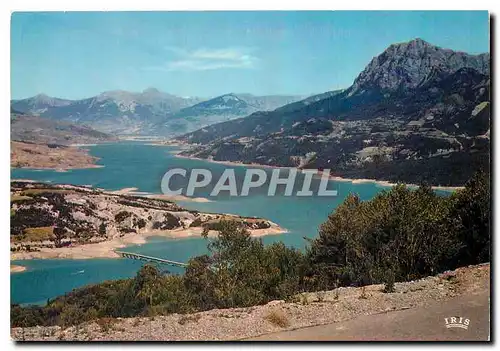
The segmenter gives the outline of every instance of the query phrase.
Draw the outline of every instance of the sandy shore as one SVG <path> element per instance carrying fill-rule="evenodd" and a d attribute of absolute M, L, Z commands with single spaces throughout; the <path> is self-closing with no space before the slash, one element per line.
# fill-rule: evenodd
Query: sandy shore
<path fill-rule="evenodd" d="M 90 164 L 88 165 L 82 166 L 56 167 L 12 167 L 10 168 L 19 169 L 24 169 L 38 171 L 45 171 L 49 170 L 59 172 L 66 172 L 70 170 L 87 169 L 102 168 L 106 166 L 102 165 Z"/>
<path fill-rule="evenodd" d="M 247 164 L 241 162 L 225 161 L 218 161 L 211 159 L 205 159 L 194 157 L 190 157 L 177 154 L 174 157 L 183 158 L 204 161 L 208 162 L 221 164 L 231 166 L 239 166 L 263 168 L 280 169 L 292 169 L 292 167 L 265 165 L 255 163 L 251 163 Z M 387 187 L 392 187 L 398 184 L 389 181 L 377 180 L 373 179 L 353 178 L 347 178 L 336 176 L 330 176 L 329 179 L 333 181 L 342 182 L 349 182 L 353 184 L 372 183 L 380 186 Z M 464 189 L 464 186 L 431 186 L 432 189 L 436 190 L 455 191 L 459 190 Z M 405 183 L 406 186 L 413 188 L 418 188 L 419 186 L 415 184 Z M 322 176 L 319 173 L 315 176 L 320 177 Z M 299 173 L 304 170 L 298 169 Z"/>
<path fill-rule="evenodd" d="M 24 179 L 21 178 L 17 179 L 11 179 L 11 182 L 21 182 L 32 183 L 36 183 L 39 182 L 34 180 L 28 179 Z"/>
<path fill-rule="evenodd" d="M 133 233 L 129 233 L 122 236 L 101 242 L 57 248 L 40 247 L 37 251 L 24 252 L 26 251 L 11 252 L 11 260 L 38 259 L 81 259 L 104 258 L 116 258 L 121 257 L 114 252 L 114 250 L 126 247 L 132 245 L 140 245 L 146 243 L 147 238 L 151 236 L 157 236 L 174 239 L 179 239 L 193 237 L 201 237 L 203 232 L 203 227 L 195 227 L 191 228 L 180 228 L 172 230 L 148 230 L 147 232 Z M 212 202 L 205 198 L 191 198 L 180 195 L 178 196 L 169 196 L 161 194 L 153 194 L 145 192 L 138 192 L 136 187 L 130 187 L 114 191 L 104 191 L 108 193 L 121 195 L 128 194 L 140 195 L 149 198 L 154 198 L 170 200 L 178 200 L 200 202 Z M 264 229 L 253 229 L 249 230 L 251 237 L 259 237 L 267 235 L 276 235 L 288 232 L 275 223 L 269 221 L 272 227 Z M 11 266 L 11 272 L 21 272 L 25 267 L 17 266 Z M 217 236 L 218 231 L 211 231 L 207 234 L 211 237 Z"/>
<path fill-rule="evenodd" d="M 200 227 L 184 228 L 166 231 L 154 230 L 142 233 L 134 233 L 126 234 L 122 237 L 116 238 L 110 240 L 97 243 L 58 248 L 40 248 L 40 251 L 28 252 L 11 252 L 11 260 L 40 259 L 81 259 L 104 258 L 119 258 L 120 256 L 113 251 L 125 247 L 132 245 L 140 245 L 146 243 L 148 237 L 155 236 L 163 237 L 173 239 L 181 239 L 193 237 L 201 237 L 204 229 Z M 271 221 L 271 227 L 266 229 L 255 229 L 249 230 L 251 237 L 261 237 L 267 235 L 274 235 L 286 233 L 287 231 Z M 214 237 L 219 233 L 216 231 L 209 231 L 208 237 Z M 11 273 L 13 268 L 11 267 Z"/>
<path fill-rule="evenodd" d="M 119 190 L 113 191 L 106 191 L 106 192 L 119 195 L 133 195 L 142 196 L 147 198 L 164 200 L 173 201 L 187 201 L 194 202 L 203 203 L 214 202 L 206 198 L 200 197 L 189 197 L 181 195 L 173 195 L 157 194 L 145 192 L 138 191 L 138 188 L 134 187 L 129 188 L 124 188 Z"/>
<path fill-rule="evenodd" d="M 13 265 L 11 264 L 10 268 L 10 272 L 13 273 L 17 273 L 26 271 L 26 267 L 18 265 Z"/>
<path fill-rule="evenodd" d="M 153 141 L 145 145 L 158 146 L 175 146 L 189 148 L 191 147 L 191 145 L 184 142 L 166 140 L 162 141 Z"/>
<path fill-rule="evenodd" d="M 204 203 L 213 202 L 213 201 L 206 198 L 200 197 L 196 197 L 194 198 L 181 195 L 173 195 L 173 196 L 161 194 L 146 194 L 142 196 L 144 196 L 148 198 L 165 200 L 174 201 L 189 201 L 193 202 Z"/>
<path fill-rule="evenodd" d="M 399 184 L 388 181 L 377 180 L 371 179 L 355 179 L 345 178 L 334 176 L 330 176 L 330 180 L 337 181 L 350 182 L 354 184 L 371 183 L 386 187 L 393 187 Z M 432 189 L 436 190 L 455 191 L 464 189 L 464 186 L 431 186 Z M 420 186 L 416 184 L 405 183 L 406 186 L 412 188 L 417 188 Z"/>
<path fill-rule="evenodd" d="M 133 193 L 137 192 L 138 188 L 134 187 L 130 187 L 128 188 L 124 188 L 119 190 L 113 191 L 106 191 L 113 194 L 121 195 L 128 194 L 135 194 Z"/>

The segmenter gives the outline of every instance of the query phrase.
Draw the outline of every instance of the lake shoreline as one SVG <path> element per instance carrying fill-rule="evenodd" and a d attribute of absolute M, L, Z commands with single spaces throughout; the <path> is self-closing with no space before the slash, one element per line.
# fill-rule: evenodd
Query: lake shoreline
<path fill-rule="evenodd" d="M 48 259 L 78 259 L 115 258 L 121 258 L 114 250 L 120 249 L 135 245 L 141 245 L 147 243 L 147 237 L 162 237 L 166 239 L 177 239 L 198 238 L 202 237 L 203 228 L 199 227 L 192 228 L 182 228 L 164 231 L 154 230 L 142 233 L 134 233 L 126 234 L 122 237 L 115 238 L 97 243 L 93 243 L 80 245 L 57 248 L 40 248 L 39 251 L 23 252 L 11 252 L 10 257 L 11 260 Z M 271 228 L 261 229 L 248 229 L 251 237 L 261 237 L 269 235 L 277 235 L 287 233 L 287 230 L 270 221 Z M 218 231 L 209 231 L 208 237 L 217 237 Z"/>
<path fill-rule="evenodd" d="M 15 265 L 11 264 L 10 267 L 10 273 L 20 273 L 26 271 L 27 268 L 24 266 L 19 265 Z"/>
<path fill-rule="evenodd" d="M 248 164 L 240 162 L 226 161 L 219 161 L 211 159 L 206 159 L 190 156 L 186 156 L 175 153 L 174 155 L 175 157 L 209 162 L 219 164 L 230 166 L 247 167 L 267 168 L 272 169 L 296 169 L 300 172 L 304 171 L 295 167 L 264 165 L 253 163 Z M 385 187 L 393 187 L 399 184 L 388 181 L 362 178 L 346 178 L 338 176 L 334 176 L 330 175 L 329 180 L 340 182 L 349 182 L 353 184 L 357 184 L 370 183 Z M 454 192 L 455 191 L 464 189 L 464 186 L 430 186 L 434 190 L 441 190 Z M 415 184 L 408 183 L 404 183 L 407 187 L 414 188 L 418 188 L 419 186 Z M 321 174 L 316 174 L 315 177 L 321 177 Z"/>
<path fill-rule="evenodd" d="M 215 202 L 203 197 L 190 197 L 182 195 L 170 195 L 160 194 L 148 192 L 139 191 L 138 187 L 130 187 L 114 191 L 110 191 L 106 190 L 106 192 L 119 195 L 131 195 L 144 197 L 148 198 L 153 199 L 165 200 L 174 202 L 178 201 L 195 202 L 200 203 L 204 203 Z"/>
<path fill-rule="evenodd" d="M 37 171 L 47 171 L 66 172 L 72 170 L 91 169 L 102 168 L 106 167 L 103 165 L 92 164 L 90 165 L 79 167 L 75 166 L 69 167 L 10 167 L 14 169 L 19 169 Z"/>

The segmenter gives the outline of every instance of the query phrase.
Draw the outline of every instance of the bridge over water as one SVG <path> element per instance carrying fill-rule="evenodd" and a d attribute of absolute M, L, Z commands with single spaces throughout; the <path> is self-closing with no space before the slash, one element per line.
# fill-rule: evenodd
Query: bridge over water
<path fill-rule="evenodd" d="M 115 252 L 121 256 L 121 257 L 149 262 L 164 264 L 172 266 L 184 268 L 188 265 L 185 263 L 169 260 L 140 254 L 122 251 L 119 251 L 115 250 Z"/>

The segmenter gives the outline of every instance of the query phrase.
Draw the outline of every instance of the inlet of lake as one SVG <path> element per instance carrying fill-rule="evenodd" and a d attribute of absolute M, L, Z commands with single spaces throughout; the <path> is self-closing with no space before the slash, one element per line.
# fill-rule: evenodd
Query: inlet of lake
<path fill-rule="evenodd" d="M 215 174 L 221 174 L 227 167 L 233 167 L 240 176 L 245 170 L 246 166 L 230 166 L 206 161 L 175 157 L 176 147 L 168 146 L 157 146 L 134 142 L 103 144 L 89 147 L 91 154 L 100 158 L 97 163 L 105 167 L 58 172 L 46 170 L 12 169 L 11 179 L 29 179 L 60 184 L 89 185 L 108 190 L 117 190 L 125 188 L 137 188 L 140 192 L 161 193 L 161 179 L 167 170 L 173 168 L 208 168 Z M 312 238 L 317 237 L 319 226 L 326 220 L 328 215 L 351 193 L 357 193 L 362 200 L 370 199 L 379 192 L 387 188 L 374 183 L 365 183 L 337 182 L 331 181 L 328 188 L 337 190 L 338 195 L 334 197 L 267 196 L 264 192 L 251 193 L 251 196 L 241 197 L 220 196 L 213 202 L 199 202 L 187 201 L 177 202 L 184 207 L 208 212 L 229 213 L 245 216 L 255 216 L 269 219 L 289 231 L 284 234 L 266 236 L 262 238 L 264 243 L 282 241 L 287 245 L 303 249 L 307 244 L 305 237 Z M 48 300 L 82 286 L 106 280 L 133 277 L 144 262 L 127 259 L 96 259 L 80 260 L 58 259 L 34 259 L 11 261 L 28 269 L 24 272 L 11 274 L 11 303 L 28 304 L 43 304 Z M 145 244 L 126 247 L 127 251 L 178 261 L 186 262 L 192 257 L 207 253 L 207 239 L 200 238 L 178 239 L 169 239 L 151 236 Z M 164 267 L 173 273 L 182 273 L 180 269 Z"/>

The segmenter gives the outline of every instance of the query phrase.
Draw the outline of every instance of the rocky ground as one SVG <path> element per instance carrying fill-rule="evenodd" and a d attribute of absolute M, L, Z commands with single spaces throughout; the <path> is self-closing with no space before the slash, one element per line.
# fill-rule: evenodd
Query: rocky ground
<path fill-rule="evenodd" d="M 360 319 L 370 315 L 385 314 L 395 311 L 430 308 L 441 302 L 446 303 L 465 297 L 489 294 L 490 288 L 490 263 L 462 268 L 416 281 L 395 284 L 395 293 L 383 293 L 383 285 L 373 285 L 360 288 L 350 287 L 329 291 L 303 294 L 295 297 L 290 301 L 274 301 L 262 306 L 208 311 L 187 315 L 176 314 L 144 318 L 131 318 L 103 319 L 67 328 L 51 327 L 14 328 L 10 331 L 14 340 L 39 341 L 124 341 L 141 340 L 146 341 L 241 340 L 260 336 L 260 340 L 266 340 L 265 335 L 283 331 Z M 351 340 L 356 340 L 356 335 L 351 335 Z"/>

